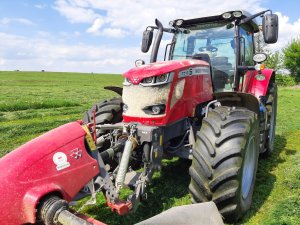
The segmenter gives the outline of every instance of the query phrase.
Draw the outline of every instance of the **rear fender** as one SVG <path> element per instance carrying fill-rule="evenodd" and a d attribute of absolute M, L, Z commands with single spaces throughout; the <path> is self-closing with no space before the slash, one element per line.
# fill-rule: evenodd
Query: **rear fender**
<path fill-rule="evenodd" d="M 259 101 L 254 95 L 246 93 L 236 92 L 216 92 L 218 93 L 214 93 L 214 97 L 220 102 L 222 106 L 227 106 L 234 107 L 232 106 L 239 107 L 243 107 L 249 109 L 249 110 L 254 112 L 257 113 L 258 117 L 260 115 L 259 110 L 260 112 L 259 105 Z"/>
<path fill-rule="evenodd" d="M 104 87 L 105 90 L 109 90 L 114 92 L 121 96 L 122 96 L 123 88 L 122 87 L 114 86 L 108 86 Z"/>
<path fill-rule="evenodd" d="M 266 96 L 269 84 L 274 78 L 275 80 L 275 71 L 274 71 L 271 69 L 265 69 L 261 71 L 261 74 L 258 73 L 258 71 L 248 71 L 245 75 L 244 79 L 243 92 L 245 92 L 253 95 L 258 99 L 262 96 Z"/>

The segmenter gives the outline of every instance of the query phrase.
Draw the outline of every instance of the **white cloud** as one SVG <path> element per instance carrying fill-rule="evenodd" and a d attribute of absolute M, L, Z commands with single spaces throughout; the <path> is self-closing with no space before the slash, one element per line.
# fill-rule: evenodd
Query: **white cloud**
<path fill-rule="evenodd" d="M 4 18 L 0 19 L 0 25 L 8 25 L 8 24 L 16 22 L 16 23 L 20 23 L 26 25 L 33 25 L 35 24 L 31 21 L 27 19 L 23 18 Z"/>
<path fill-rule="evenodd" d="M 5 59 L 0 58 L 0 64 L 1 66 L 5 65 L 6 61 Z"/>
<path fill-rule="evenodd" d="M 54 9 L 56 9 L 60 14 L 64 16 L 72 23 L 92 23 L 96 18 L 100 16 L 96 13 L 95 13 L 93 9 L 85 8 L 81 7 L 81 5 L 77 3 L 79 1 L 75 1 L 69 0 L 71 1 L 63 0 L 57 0 L 55 3 Z"/>
<path fill-rule="evenodd" d="M 262 9 L 259 4 L 259 0 L 250 0 L 246 1 L 234 0 L 229 1 L 213 0 L 208 1 L 204 0 L 198 0 L 180 1 L 182 0 L 164 1 L 159 0 L 145 1 L 119 0 L 109 1 L 111 0 L 67 0 L 69 1 L 61 0 L 57 0 L 55 4 L 57 10 L 71 21 L 76 21 L 78 17 L 75 13 L 71 13 L 65 9 L 71 8 L 74 10 L 92 10 L 93 13 L 100 16 L 101 12 L 105 12 L 106 16 L 104 21 L 107 26 L 111 28 L 116 28 L 130 31 L 131 33 L 138 34 L 148 25 L 154 23 L 154 19 L 158 18 L 162 21 L 164 25 L 167 25 L 170 20 L 178 18 L 191 18 L 212 15 L 216 13 L 221 13 L 228 10 L 246 8 L 250 11 L 256 12 Z M 206 7 L 200 7 L 204 5 Z"/>
<path fill-rule="evenodd" d="M 99 34 L 101 35 L 110 37 L 119 38 L 123 37 L 127 35 L 127 32 L 119 28 L 106 28 Z"/>
<path fill-rule="evenodd" d="M 93 23 L 93 25 L 89 28 L 87 30 L 88 33 L 95 33 L 99 32 L 100 27 L 101 28 L 104 23 L 103 19 L 99 18 L 97 18 Z"/>
<path fill-rule="evenodd" d="M 43 69 L 47 71 L 66 71 L 89 72 L 98 72 L 117 73 L 128 70 L 129 68 L 133 66 L 135 58 L 139 49 L 134 47 L 113 48 L 105 46 L 82 44 L 78 45 L 61 43 L 59 41 L 55 42 L 51 42 L 44 37 L 36 38 L 28 38 L 21 36 L 13 35 L 4 33 L 0 33 L 0 43 L 8 43 L 4 45 L 0 45 L 0 62 L 2 70 L 36 70 L 38 71 Z"/>

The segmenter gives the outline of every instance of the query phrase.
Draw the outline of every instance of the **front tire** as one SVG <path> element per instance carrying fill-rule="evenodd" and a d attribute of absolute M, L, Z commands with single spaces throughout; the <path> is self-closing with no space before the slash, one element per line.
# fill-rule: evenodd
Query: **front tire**
<path fill-rule="evenodd" d="M 94 123 L 94 120 L 95 120 L 97 126 L 98 125 L 107 124 L 112 124 L 120 122 L 122 122 L 122 108 L 123 104 L 121 98 L 115 98 L 107 100 L 97 104 L 94 104 L 92 108 L 84 113 L 84 116 L 83 121 L 85 124 L 90 123 Z M 97 134 L 97 138 L 98 137 L 103 133 L 99 130 Z M 95 119 L 94 118 L 94 114 L 95 115 Z"/>
<path fill-rule="evenodd" d="M 250 207 L 252 200 L 259 150 L 259 139 L 257 115 L 248 109 L 222 106 L 215 109 L 208 113 L 207 117 L 203 119 L 202 127 L 198 133 L 195 147 L 193 151 L 193 157 L 192 164 L 189 170 L 191 177 L 189 188 L 192 198 L 193 203 L 210 201 L 214 201 L 221 213 L 227 221 L 235 221 L 241 217 Z"/>

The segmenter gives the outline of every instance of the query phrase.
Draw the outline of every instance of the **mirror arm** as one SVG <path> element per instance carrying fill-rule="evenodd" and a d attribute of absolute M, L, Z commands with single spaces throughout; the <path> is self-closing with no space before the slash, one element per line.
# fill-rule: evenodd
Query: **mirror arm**
<path fill-rule="evenodd" d="M 255 70 L 255 66 L 239 66 L 236 68 L 240 71 L 251 70 Z"/>
<path fill-rule="evenodd" d="M 174 33 L 176 32 L 176 29 L 170 28 L 163 28 L 163 32 Z M 155 29 L 160 29 L 157 27 L 153 26 L 149 26 L 145 29 L 147 30 L 150 29 L 154 30 Z"/>
<path fill-rule="evenodd" d="M 269 9 L 264 11 L 263 11 L 255 14 L 251 16 L 241 20 L 239 24 L 243 24 L 248 22 L 253 19 L 269 11 L 270 11 L 272 15 L 272 11 Z"/>

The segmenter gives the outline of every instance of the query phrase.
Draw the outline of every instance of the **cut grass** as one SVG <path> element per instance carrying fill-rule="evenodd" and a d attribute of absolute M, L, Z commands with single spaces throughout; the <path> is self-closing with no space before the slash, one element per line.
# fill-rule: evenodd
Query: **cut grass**
<path fill-rule="evenodd" d="M 52 108 L 67 107 L 78 106 L 81 104 L 74 102 L 58 99 L 47 99 L 49 100 L 44 100 L 40 101 L 36 100 L 28 101 L 23 101 L 17 100 L 16 102 L 10 103 L 0 103 L 0 111 L 4 112 L 15 111 L 31 109 L 47 109 Z"/>
<path fill-rule="evenodd" d="M 111 75 L 68 73 L 59 73 L 9 72 L 0 72 L 0 156 L 4 155 L 18 146 L 43 133 L 67 122 L 82 118 L 83 112 L 91 107 L 93 103 L 115 96 L 113 92 L 103 90 L 104 86 L 114 85 L 121 86 L 123 78 L 118 75 Z M 260 159 L 252 205 L 251 209 L 244 217 L 240 224 L 300 224 L 300 167 L 300 88 L 279 88 L 279 95 L 277 125 L 274 154 L 270 158 Z M 97 196 L 98 202 L 95 206 L 84 206 L 81 211 L 109 224 L 132 224 L 148 218 L 174 206 L 190 204 L 190 197 L 188 193 L 188 186 L 190 179 L 188 173 L 189 161 L 174 159 L 163 161 L 162 171 L 155 174 L 152 184 L 147 188 L 148 199 L 142 202 L 136 212 L 126 216 L 119 216 L 108 208 L 102 195 Z M 76 208 L 80 207 L 85 201 L 81 201 Z"/>

